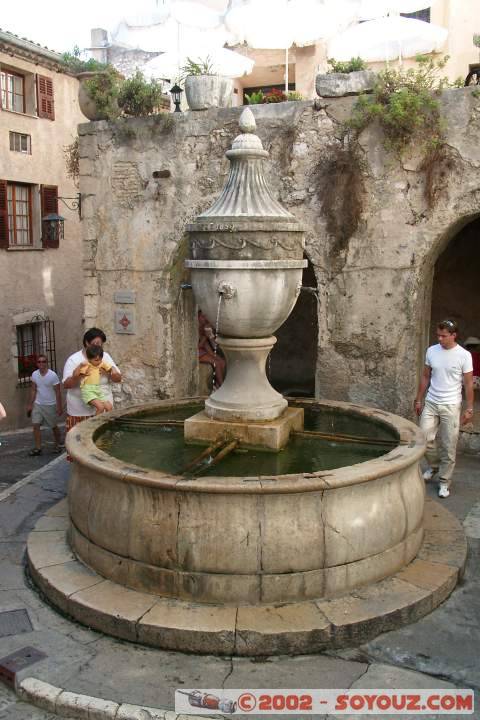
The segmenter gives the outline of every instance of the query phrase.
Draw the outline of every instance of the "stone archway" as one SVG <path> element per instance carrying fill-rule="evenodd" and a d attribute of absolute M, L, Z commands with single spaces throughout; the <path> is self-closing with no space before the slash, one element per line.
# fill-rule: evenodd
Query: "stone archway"
<path fill-rule="evenodd" d="M 445 318 L 452 318 L 458 322 L 460 329 L 460 342 L 470 336 L 480 336 L 480 284 L 479 279 L 480 257 L 480 218 L 476 218 L 466 225 L 453 236 L 446 247 L 437 259 L 434 269 L 431 305 L 430 328 L 430 340 L 435 343 L 435 329 L 438 322 Z"/>
<path fill-rule="evenodd" d="M 315 383 L 318 340 L 318 322 L 317 283 L 314 269 L 312 263 L 305 257 L 308 261 L 308 266 L 304 269 L 302 277 L 302 286 L 312 288 L 314 292 L 308 292 L 302 291 L 291 314 L 285 323 L 276 331 L 277 342 L 270 356 L 268 370 L 269 379 L 273 387 L 278 391 L 286 395 L 294 396 L 315 397 Z"/>
<path fill-rule="evenodd" d="M 477 217 L 461 228 L 450 240 L 447 246 L 438 257 L 434 268 L 431 301 L 430 328 L 430 344 L 436 342 L 435 332 L 438 322 L 446 318 L 454 319 L 459 325 L 459 341 L 462 345 L 469 336 L 480 337 L 480 284 L 479 279 L 480 257 L 480 217 Z M 480 407 L 480 392 L 475 390 L 475 412 L 473 425 L 464 427 L 460 435 L 460 447 L 479 450 L 480 422 L 478 414 Z"/>

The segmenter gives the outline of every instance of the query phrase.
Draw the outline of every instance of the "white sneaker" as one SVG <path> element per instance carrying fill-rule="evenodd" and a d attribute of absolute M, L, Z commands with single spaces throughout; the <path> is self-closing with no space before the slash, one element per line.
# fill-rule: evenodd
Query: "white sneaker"
<path fill-rule="evenodd" d="M 450 494 L 450 492 L 447 483 L 443 482 L 439 482 L 438 496 L 442 498 L 448 498 Z"/>
<path fill-rule="evenodd" d="M 424 473 L 423 471 L 423 479 L 426 481 L 430 481 L 438 471 L 436 468 L 429 467 Z"/>

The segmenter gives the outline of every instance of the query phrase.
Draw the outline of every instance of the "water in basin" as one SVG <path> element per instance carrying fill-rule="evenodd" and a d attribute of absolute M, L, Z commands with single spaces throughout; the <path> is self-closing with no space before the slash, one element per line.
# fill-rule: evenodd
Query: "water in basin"
<path fill-rule="evenodd" d="M 372 460 L 392 450 L 398 438 L 390 427 L 360 416 L 298 402 L 290 404 L 305 408 L 305 430 L 333 435 L 337 434 L 368 438 L 370 442 L 341 442 L 313 435 L 294 435 L 284 449 L 279 452 L 242 448 L 230 454 L 210 469 L 204 469 L 201 475 L 234 476 L 282 475 L 293 473 L 304 473 L 328 470 Z M 125 420 L 113 421 L 94 439 L 100 448 L 117 459 L 148 469 L 174 474 L 182 474 L 183 469 L 199 454 L 201 447 L 184 443 L 182 426 L 162 425 L 166 421 L 183 420 L 203 409 L 203 403 L 179 407 L 163 409 L 152 414 L 140 413 L 135 415 L 130 425 Z M 135 425 L 135 421 L 153 423 L 150 425 Z"/>

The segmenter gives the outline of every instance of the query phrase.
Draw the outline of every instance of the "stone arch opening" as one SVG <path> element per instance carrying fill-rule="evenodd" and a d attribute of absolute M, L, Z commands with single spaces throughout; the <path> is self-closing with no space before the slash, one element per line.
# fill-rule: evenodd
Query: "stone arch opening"
<path fill-rule="evenodd" d="M 479 279 L 480 257 L 480 217 L 476 217 L 458 230 L 438 257 L 434 267 L 431 301 L 430 326 L 430 344 L 436 342 L 435 332 L 438 322 L 446 318 L 456 320 L 459 326 L 459 341 L 461 345 L 470 337 L 480 338 L 480 286 Z M 469 445 L 470 430 L 477 434 L 480 429 L 477 412 L 474 413 L 474 426 L 466 429 L 468 433 L 461 433 L 462 443 Z M 480 358 L 480 346 L 469 348 L 474 356 L 474 376 L 478 376 L 478 369 Z M 475 405 L 478 411 L 480 403 L 480 391 L 475 388 Z M 478 388 L 478 380 L 474 379 L 475 384 Z"/>
<path fill-rule="evenodd" d="M 302 279 L 302 286 L 312 288 L 314 292 L 308 292 L 302 291 L 290 316 L 275 334 L 277 338 L 277 343 L 274 347 L 269 359 L 268 374 L 270 382 L 275 389 L 285 395 L 305 397 L 315 397 L 315 384 L 318 342 L 318 307 L 317 296 L 318 290 L 314 267 L 308 258 L 304 256 L 308 261 L 308 266 L 303 270 Z"/>
<path fill-rule="evenodd" d="M 465 225 L 452 237 L 443 251 L 437 258 L 434 268 L 431 302 L 430 325 L 430 340 L 435 343 L 435 332 L 437 323 L 445 318 L 451 318 L 458 322 L 460 329 L 460 342 L 464 341 L 468 336 L 475 336 L 480 337 L 480 284 L 479 279 L 480 257 L 480 216 Z"/>

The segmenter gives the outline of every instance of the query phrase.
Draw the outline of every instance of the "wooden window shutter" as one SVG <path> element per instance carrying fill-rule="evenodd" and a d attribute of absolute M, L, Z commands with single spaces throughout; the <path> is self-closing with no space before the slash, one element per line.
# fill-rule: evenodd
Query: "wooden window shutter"
<path fill-rule="evenodd" d="M 43 230 L 43 219 L 46 215 L 54 213 L 54 214 L 58 214 L 58 186 L 49 186 L 41 185 L 41 206 L 42 228 L 42 246 L 45 248 L 59 248 L 59 241 L 58 236 L 51 239 L 47 237 Z"/>
<path fill-rule="evenodd" d="M 9 247 L 9 237 L 8 214 L 7 187 L 7 182 L 4 180 L 0 180 L 0 248 L 4 249 Z"/>
<path fill-rule="evenodd" d="M 37 73 L 37 95 L 38 117 L 53 120 L 55 119 L 54 102 L 54 96 L 53 81 L 50 77 L 39 75 Z"/>

